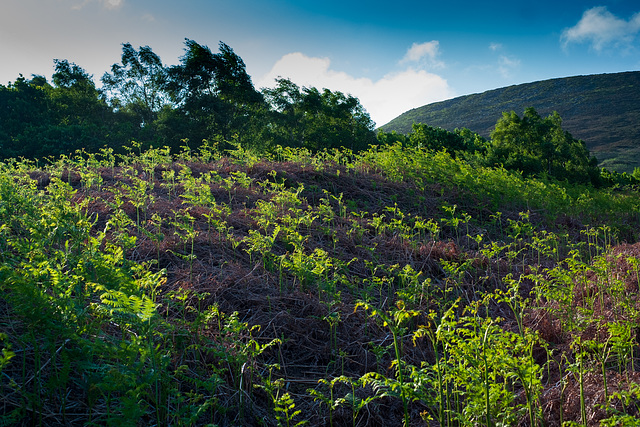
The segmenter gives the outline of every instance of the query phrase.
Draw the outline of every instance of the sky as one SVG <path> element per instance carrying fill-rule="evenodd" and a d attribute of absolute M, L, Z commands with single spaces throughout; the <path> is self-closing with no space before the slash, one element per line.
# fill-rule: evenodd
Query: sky
<path fill-rule="evenodd" d="M 636 0 L 604 0 L 586 1 L 556 0 L 483 2 L 450 0 L 442 1 L 261 0 L 2 0 L 0 7 L 0 84 L 7 85 L 22 76 L 42 75 L 50 79 L 54 71 L 53 59 L 68 60 L 85 69 L 99 86 L 102 75 L 121 60 L 122 43 L 131 43 L 134 47 L 149 46 L 167 66 L 179 64 L 187 38 L 208 46 L 216 53 L 220 40 L 230 46 L 243 60 L 256 88 L 273 87 L 277 77 L 289 78 L 298 85 L 343 92 L 358 97 L 377 125 L 381 126 L 409 109 L 455 97 L 511 85 L 561 77 L 640 70 L 640 3 Z"/>

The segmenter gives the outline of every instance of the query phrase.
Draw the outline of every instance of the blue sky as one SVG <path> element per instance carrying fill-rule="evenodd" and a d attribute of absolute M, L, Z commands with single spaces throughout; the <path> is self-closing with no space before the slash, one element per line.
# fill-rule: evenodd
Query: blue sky
<path fill-rule="evenodd" d="M 528 2 L 505 1 L 489 2 L 448 0 L 443 2 L 390 0 L 348 1 L 230 0 L 3 0 L 0 12 L 0 85 L 13 81 L 22 73 L 27 77 L 37 73 L 49 78 L 53 72 L 53 58 L 66 59 L 86 69 L 97 82 L 113 63 L 120 62 L 121 44 L 129 41 L 134 47 L 149 45 L 167 65 L 177 64 L 183 52 L 185 37 L 216 50 L 219 41 L 227 42 L 243 59 L 256 87 L 272 86 L 277 76 L 288 77 L 300 85 L 339 90 L 357 96 L 379 126 L 409 109 L 453 97 L 510 85 L 564 76 L 640 70 L 640 4 L 636 1 L 622 0 L 573 2 L 563 0 Z"/>

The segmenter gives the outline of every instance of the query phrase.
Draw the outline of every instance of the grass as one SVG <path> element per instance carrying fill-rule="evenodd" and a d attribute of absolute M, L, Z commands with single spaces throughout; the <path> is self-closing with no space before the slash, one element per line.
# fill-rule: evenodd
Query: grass
<path fill-rule="evenodd" d="M 200 152 L 133 149 L 117 160 L 108 152 L 52 160 L 45 168 L 22 160 L 0 164 L 0 423 L 11 425 L 409 425 L 612 425 L 635 422 L 640 404 L 636 333 L 639 324 L 638 195 L 632 192 L 608 192 L 525 179 L 502 170 L 474 169 L 445 155 L 393 146 L 362 153 L 279 150 L 272 158 L 246 153 L 239 147 L 226 154 L 205 146 Z"/>

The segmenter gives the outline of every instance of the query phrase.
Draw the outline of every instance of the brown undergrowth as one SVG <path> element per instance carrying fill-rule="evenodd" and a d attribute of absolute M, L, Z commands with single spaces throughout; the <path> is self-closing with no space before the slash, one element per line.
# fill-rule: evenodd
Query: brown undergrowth
<path fill-rule="evenodd" d="M 81 207 L 91 224 L 86 239 L 103 235 L 95 250 L 107 250 L 111 244 L 124 249 L 124 258 L 161 275 L 154 293 L 158 337 L 152 341 L 163 354 L 160 380 L 172 385 L 148 384 L 134 413 L 122 396 L 128 393 L 114 386 L 113 392 L 91 379 L 109 366 L 91 367 L 75 376 L 64 370 L 83 366 L 73 363 L 75 340 L 92 340 L 86 335 L 47 343 L 35 340 L 34 330 L 11 305 L 12 296 L 2 298 L 2 330 L 16 356 L 2 369 L 3 409 L 18 424 L 126 424 L 125 416 L 133 416 L 137 424 L 293 425 L 305 419 L 309 425 L 428 425 L 497 422 L 501 416 L 517 425 L 559 425 L 568 421 L 597 425 L 606 418 L 637 415 L 637 340 L 638 244 L 624 244 L 608 249 L 576 219 L 547 220 L 540 212 L 522 212 L 515 208 L 498 211 L 483 200 L 460 189 L 388 180 L 382 171 L 358 169 L 328 162 L 320 166 L 293 161 L 240 164 L 227 157 L 208 163 L 194 161 L 168 162 L 148 168 L 141 164 L 96 168 L 93 184 L 75 170 L 31 172 L 30 177 L 45 198 L 56 178 L 72 187 L 70 203 Z M 494 380 L 508 384 L 503 393 L 513 395 L 513 415 L 471 415 L 472 385 L 455 383 L 452 344 L 427 338 L 445 323 L 447 309 L 461 324 L 466 318 L 495 319 L 495 326 L 511 334 L 531 337 L 531 357 L 540 368 L 540 386 L 527 411 L 526 386 L 500 372 Z M 451 377 L 442 377 L 448 401 L 438 400 L 434 371 L 424 371 L 423 385 L 412 375 L 413 394 L 365 378 L 398 380 L 398 354 L 408 376 L 410 367 L 433 366 L 448 350 Z M 100 325 L 93 333 L 116 340 L 128 334 L 113 322 Z M 382 316 L 397 312 L 409 313 L 394 331 Z M 93 295 L 86 304 L 92 320 L 104 316 L 92 311 L 99 299 Z M 129 363 L 147 365 L 140 353 Z M 192 396 L 189 413 L 179 411 Z M 285 395 L 293 399 L 293 406 L 283 405 Z M 65 372 L 64 386 L 55 382 Z"/>

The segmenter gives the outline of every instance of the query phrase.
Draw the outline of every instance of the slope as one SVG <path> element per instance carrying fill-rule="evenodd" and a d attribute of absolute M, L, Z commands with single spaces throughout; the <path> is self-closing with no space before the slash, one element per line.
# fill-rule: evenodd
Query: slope
<path fill-rule="evenodd" d="M 488 137 L 496 122 L 504 111 L 514 111 L 521 115 L 526 107 L 533 107 L 543 116 L 557 110 L 563 119 L 563 127 L 575 137 L 583 140 L 598 159 L 601 166 L 622 172 L 631 172 L 640 162 L 640 79 L 640 71 L 622 73 L 567 77 L 511 86 L 431 104 L 407 111 L 382 127 L 385 131 L 410 132 L 412 123 L 424 123 L 450 130 L 465 127 Z"/>
<path fill-rule="evenodd" d="M 638 425 L 638 329 L 640 314 L 639 196 L 635 191 L 564 187 L 495 169 L 474 167 L 445 153 L 392 145 L 354 154 L 346 151 L 312 156 L 304 150 L 281 150 L 279 159 L 254 157 L 239 149 L 229 157 L 204 145 L 197 154 L 187 148 L 176 156 L 161 148 L 114 158 L 111 152 L 58 159 L 43 169 L 26 160 L 0 164 L 0 379 L 0 425 L 203 425 L 273 427 L 287 425 L 330 426 L 533 425 Z"/>

